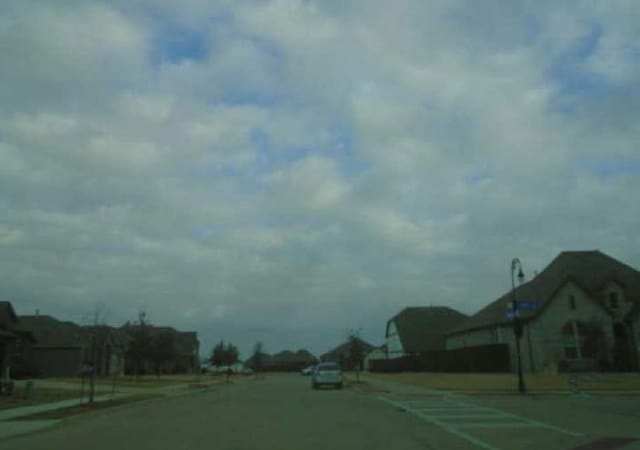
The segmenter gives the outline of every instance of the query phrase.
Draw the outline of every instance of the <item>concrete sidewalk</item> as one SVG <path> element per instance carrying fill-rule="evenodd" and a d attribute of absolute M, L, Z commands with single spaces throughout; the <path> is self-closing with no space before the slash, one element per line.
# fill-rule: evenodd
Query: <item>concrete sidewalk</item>
<path fill-rule="evenodd" d="M 80 397 L 75 399 L 63 400 L 59 401 L 29 406 L 24 406 L 10 409 L 0 410 L 0 422 L 39 413 L 46 412 L 79 405 L 81 401 Z M 117 394 L 113 395 L 104 395 L 96 396 L 94 400 L 96 402 L 100 402 L 108 400 L 117 399 L 128 396 L 130 394 Z M 87 398 L 83 399 L 83 404 L 87 403 Z"/>
<path fill-rule="evenodd" d="M 81 400 L 80 398 L 72 399 L 29 406 L 18 407 L 4 410 L 0 410 L 0 440 L 20 435 L 27 434 L 50 428 L 61 422 L 61 420 L 20 420 L 20 418 L 34 414 L 52 411 L 79 405 Z M 97 396 L 93 401 L 100 402 L 125 397 L 129 394 L 117 394 L 115 395 L 105 395 Z M 86 405 L 86 397 L 82 402 Z"/>

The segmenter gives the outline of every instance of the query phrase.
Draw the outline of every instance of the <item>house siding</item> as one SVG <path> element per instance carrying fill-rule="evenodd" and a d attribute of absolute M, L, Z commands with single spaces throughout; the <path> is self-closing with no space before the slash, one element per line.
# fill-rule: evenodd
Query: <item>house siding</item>
<path fill-rule="evenodd" d="M 593 299 L 588 296 L 579 286 L 572 282 L 568 282 L 560 289 L 546 305 L 544 310 L 534 319 L 523 323 L 523 334 L 520 344 L 522 368 L 526 372 L 556 371 L 559 363 L 565 359 L 562 332 L 562 328 L 568 321 L 573 320 L 588 322 L 594 320 L 602 322 L 608 348 L 613 345 L 612 319 L 607 312 Z M 447 338 L 447 349 L 454 349 L 496 343 L 505 343 L 509 345 L 512 370 L 517 369 L 517 357 L 515 336 L 511 325 L 497 325 L 492 327 L 488 327 L 456 334 Z M 570 309 L 569 296 L 574 296 L 575 310 Z"/>
<path fill-rule="evenodd" d="M 387 333 L 386 342 L 389 358 L 395 358 L 404 356 L 404 350 L 394 321 L 391 321 L 389 324 Z"/>
<path fill-rule="evenodd" d="M 556 370 L 558 364 L 565 359 L 562 332 L 562 328 L 568 321 L 575 320 L 587 323 L 593 321 L 602 323 L 607 347 L 611 348 L 613 344 L 612 320 L 608 313 L 600 305 L 573 282 L 568 282 L 553 297 L 545 309 L 532 324 L 532 339 L 535 343 L 534 350 L 534 357 L 539 363 L 539 369 L 552 371 Z M 571 310 L 569 300 L 572 295 L 575 300 L 575 309 Z"/>
<path fill-rule="evenodd" d="M 75 377 L 81 375 L 83 356 L 82 348 L 36 348 L 32 349 L 29 356 L 33 362 L 43 375 L 49 377 Z"/>

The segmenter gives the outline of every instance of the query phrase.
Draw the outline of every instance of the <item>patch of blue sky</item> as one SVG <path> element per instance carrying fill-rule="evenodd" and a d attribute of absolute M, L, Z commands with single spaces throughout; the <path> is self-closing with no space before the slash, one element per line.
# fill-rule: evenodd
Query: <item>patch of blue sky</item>
<path fill-rule="evenodd" d="M 585 161 L 580 164 L 581 168 L 591 174 L 604 181 L 610 180 L 625 176 L 640 175 L 640 159 L 634 159 L 613 157 L 608 159 Z"/>
<path fill-rule="evenodd" d="M 167 26 L 167 28 L 161 30 L 154 36 L 151 54 L 152 64 L 159 65 L 167 62 L 177 64 L 187 60 L 199 61 L 203 60 L 207 57 L 209 48 L 207 31 L 199 30 L 182 29 L 171 26 Z"/>
<path fill-rule="evenodd" d="M 592 24 L 587 32 L 568 49 L 550 62 L 545 71 L 545 78 L 557 88 L 557 95 L 552 101 L 550 106 L 554 109 L 563 112 L 575 112 L 576 103 L 583 99 L 594 99 L 604 97 L 610 93 L 612 87 L 604 77 L 589 70 L 584 62 L 596 51 L 604 31 L 600 24 Z"/>
<path fill-rule="evenodd" d="M 464 177 L 464 181 L 467 185 L 471 187 L 476 186 L 487 180 L 492 178 L 491 172 L 486 169 L 482 168 L 478 168 L 473 170 Z"/>

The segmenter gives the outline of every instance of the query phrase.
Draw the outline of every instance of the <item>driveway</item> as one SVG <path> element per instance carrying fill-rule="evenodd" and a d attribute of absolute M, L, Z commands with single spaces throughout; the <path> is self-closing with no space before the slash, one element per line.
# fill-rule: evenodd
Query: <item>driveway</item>
<path fill-rule="evenodd" d="M 583 431 L 536 420 L 528 413 L 520 416 L 512 410 L 519 405 L 494 400 L 472 399 L 454 400 L 413 391 L 358 393 L 347 390 L 311 390 L 309 378 L 294 375 L 273 375 L 261 380 L 248 380 L 240 383 L 182 396 L 162 399 L 74 418 L 51 430 L 2 442 L 2 450 L 49 449 L 83 450 L 88 449 L 175 449 L 179 450 L 212 449 L 228 450 L 261 449 L 295 450 L 420 449 L 497 449 L 510 450 L 542 448 L 549 449 L 569 449 L 594 439 Z M 483 426 L 472 429 L 464 426 L 479 423 Z"/>

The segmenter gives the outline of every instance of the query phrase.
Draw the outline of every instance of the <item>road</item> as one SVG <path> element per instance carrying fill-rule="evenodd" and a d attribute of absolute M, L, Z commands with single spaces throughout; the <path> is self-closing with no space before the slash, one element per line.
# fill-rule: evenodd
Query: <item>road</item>
<path fill-rule="evenodd" d="M 506 401 L 498 407 L 426 396 L 415 392 L 359 393 L 348 390 L 311 390 L 306 376 L 272 374 L 261 380 L 248 379 L 231 385 L 182 396 L 129 405 L 73 418 L 51 430 L 0 442 L 2 450 L 75 449 L 195 450 L 200 449 L 238 450 L 260 449 L 295 450 L 306 449 L 315 450 L 400 449 L 404 450 L 453 449 L 523 450 L 528 449 L 569 449 L 592 439 L 581 431 L 544 423 L 513 414 L 515 406 Z"/>

